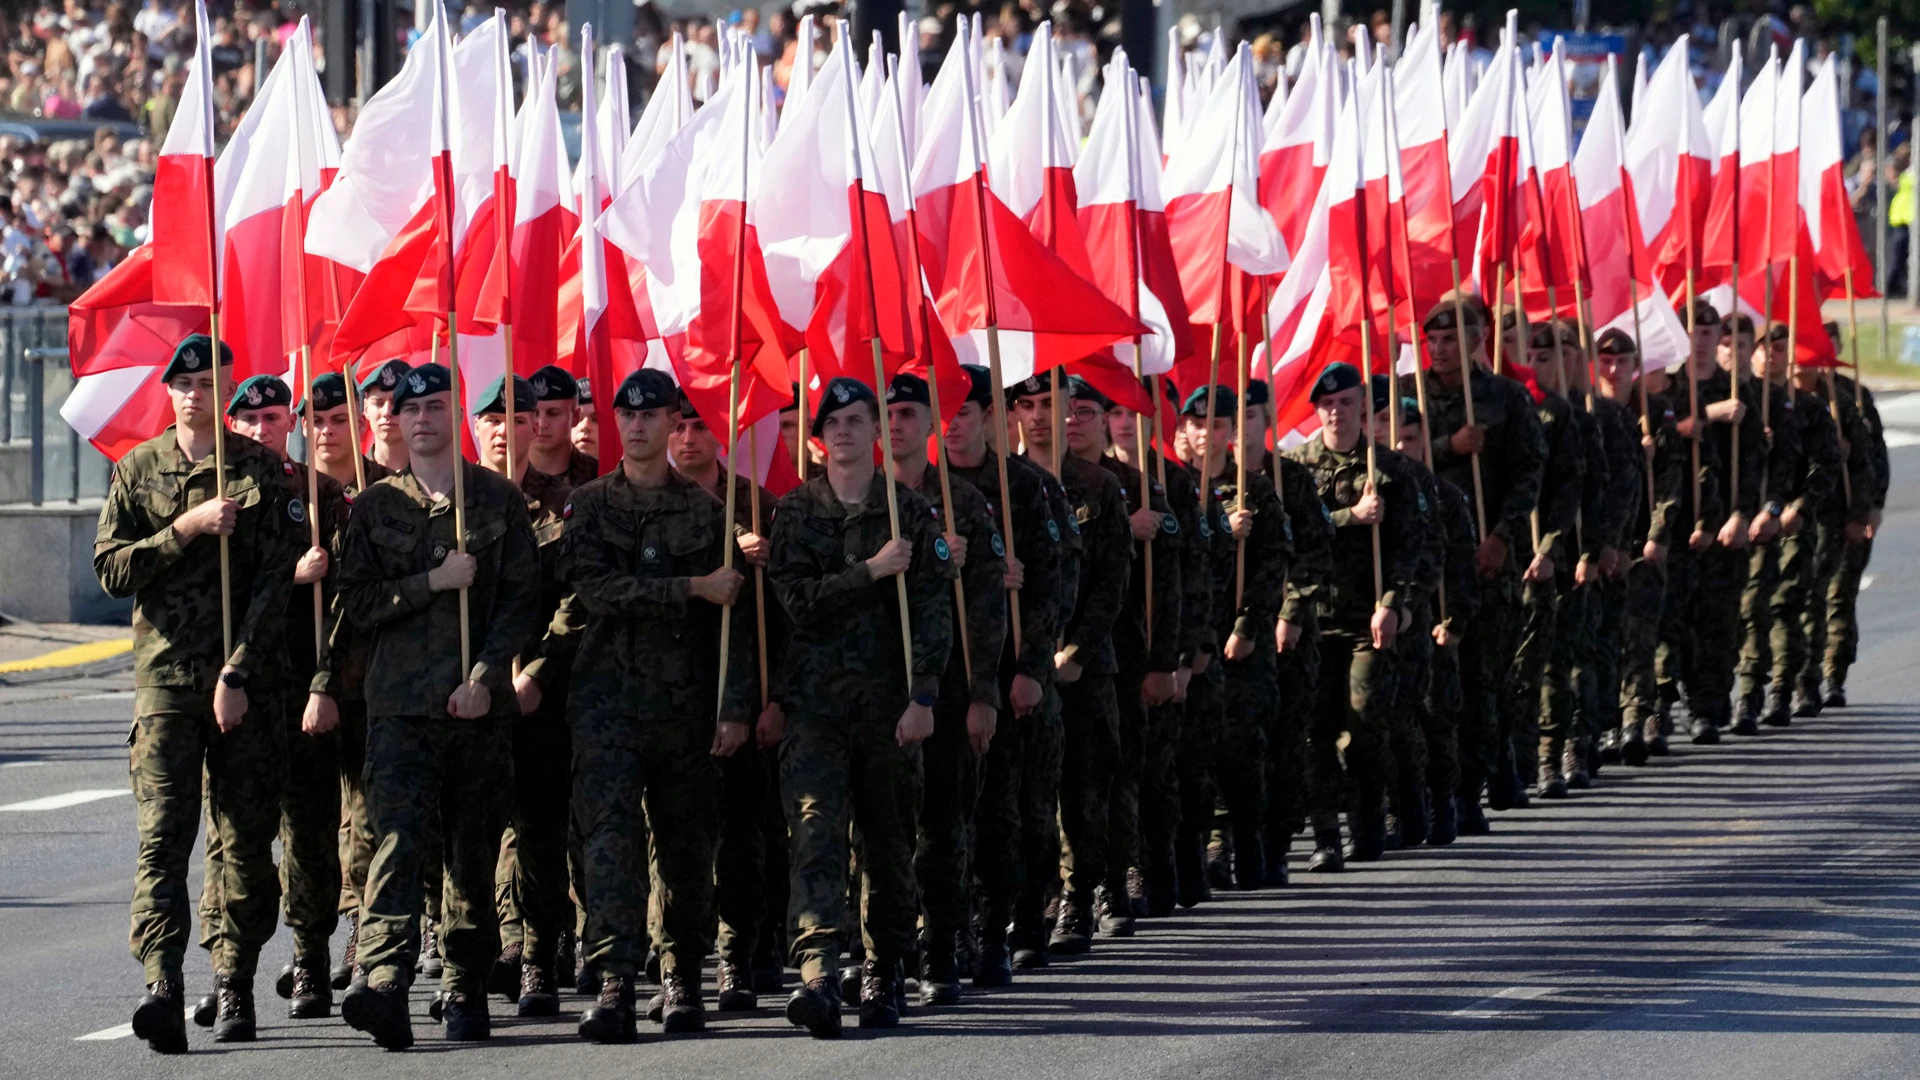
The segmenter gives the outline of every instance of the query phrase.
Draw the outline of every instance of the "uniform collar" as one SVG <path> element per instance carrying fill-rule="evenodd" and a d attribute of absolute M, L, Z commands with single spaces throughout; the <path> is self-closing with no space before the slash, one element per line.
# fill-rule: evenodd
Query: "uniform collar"
<path fill-rule="evenodd" d="M 616 468 L 612 474 L 614 478 L 608 490 L 609 505 L 628 510 L 644 501 L 662 510 L 680 510 L 688 506 L 688 493 L 697 484 L 674 469 L 669 468 L 666 484 L 658 488 L 640 488 L 629 480 L 623 468 Z"/>
<path fill-rule="evenodd" d="M 825 516 L 840 518 L 885 511 L 885 477 L 882 469 L 876 468 L 865 499 L 858 507 L 850 507 L 839 499 L 824 471 L 807 482 L 817 511 Z"/>

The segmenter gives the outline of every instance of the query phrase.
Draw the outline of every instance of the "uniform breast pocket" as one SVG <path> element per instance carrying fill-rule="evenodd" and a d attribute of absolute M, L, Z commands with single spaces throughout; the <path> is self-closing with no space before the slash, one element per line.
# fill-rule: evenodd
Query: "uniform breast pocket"
<path fill-rule="evenodd" d="M 499 543 L 507 531 L 506 521 L 495 519 L 477 522 L 469 521 L 467 531 L 467 550 L 469 554 L 480 555 Z"/>
<path fill-rule="evenodd" d="M 422 539 L 419 527 L 411 523 L 383 520 L 369 528 L 369 538 L 380 560 L 385 577 L 403 577 L 438 564 L 439 560 L 435 559 L 422 566 L 419 551 Z"/>
<path fill-rule="evenodd" d="M 142 482 L 132 493 L 132 502 L 157 526 L 174 518 L 176 514 L 187 509 L 182 493 L 177 485 L 154 480 Z"/>
<path fill-rule="evenodd" d="M 692 527 L 667 531 L 661 542 L 673 565 L 681 570 L 691 570 L 701 554 L 712 546 L 715 532 L 709 525 L 700 525 Z"/>

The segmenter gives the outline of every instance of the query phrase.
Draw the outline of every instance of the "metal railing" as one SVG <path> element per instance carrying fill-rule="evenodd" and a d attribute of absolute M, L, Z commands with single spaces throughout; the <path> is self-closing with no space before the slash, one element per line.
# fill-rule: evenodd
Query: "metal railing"
<path fill-rule="evenodd" d="M 67 308 L 51 306 L 0 309 L 0 503 L 44 505 L 50 494 L 71 504 L 106 493 L 111 463 L 62 420 L 59 411 L 74 387 L 66 346 Z M 63 480 L 53 492 L 48 491 L 49 475 Z"/>

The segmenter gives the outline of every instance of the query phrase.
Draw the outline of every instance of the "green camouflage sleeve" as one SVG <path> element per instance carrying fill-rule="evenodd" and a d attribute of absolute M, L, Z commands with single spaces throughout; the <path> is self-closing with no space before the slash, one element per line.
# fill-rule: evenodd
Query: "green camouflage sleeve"
<path fill-rule="evenodd" d="M 170 524 L 151 534 L 145 533 L 141 515 L 134 503 L 131 490 L 138 479 L 130 480 L 128 468 L 116 468 L 106 500 L 98 520 L 94 553 L 94 567 L 102 588 L 110 596 L 120 600 L 130 597 L 182 559 L 187 545 L 181 542 Z"/>
<path fill-rule="evenodd" d="M 674 618 L 684 617 L 691 593 L 689 577 L 640 577 L 620 569 L 607 535 L 600 492 L 592 488 L 581 488 L 572 493 L 572 511 L 565 524 L 558 570 L 559 577 L 573 592 L 571 601 L 581 609 L 580 618 L 588 614 L 615 617 L 642 617 L 652 615 Z M 571 605 L 563 603 L 563 612 Z"/>
<path fill-rule="evenodd" d="M 376 487 L 361 496 L 361 511 L 350 518 L 340 570 L 339 594 L 345 615 L 360 629 L 370 630 L 388 621 L 412 616 L 427 610 L 434 603 L 427 570 L 396 579 L 383 579 L 379 542 L 374 534 L 376 511 L 371 510 L 385 495 Z"/>
<path fill-rule="evenodd" d="M 541 593 L 541 571 L 537 545 L 526 508 L 516 489 L 496 510 L 506 519 L 507 529 L 500 542 L 499 579 L 493 593 L 492 609 L 477 647 L 470 678 L 479 682 L 498 672 L 503 678 L 510 673 L 513 660 L 540 631 L 542 614 Z"/>
<path fill-rule="evenodd" d="M 285 627 L 285 613 L 292 584 L 294 566 L 309 544 L 308 528 L 293 519 L 288 491 L 273 475 L 263 475 L 267 468 L 278 468 L 278 462 L 260 468 L 256 476 L 261 494 L 259 502 L 249 511 L 255 518 L 247 532 L 255 548 L 249 604 L 233 627 L 233 647 L 225 663 L 250 673 L 259 660 L 274 656 Z"/>

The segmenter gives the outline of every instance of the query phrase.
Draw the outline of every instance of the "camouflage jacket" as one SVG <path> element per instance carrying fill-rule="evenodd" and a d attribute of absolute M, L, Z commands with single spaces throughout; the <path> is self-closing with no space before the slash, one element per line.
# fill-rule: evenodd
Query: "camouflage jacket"
<path fill-rule="evenodd" d="M 309 687 L 310 692 L 326 694 L 339 701 L 362 702 L 371 635 L 356 626 L 346 613 L 338 588 L 341 561 L 345 550 L 345 534 L 343 526 L 340 551 L 334 554 L 328 580 L 330 613 L 327 625 L 328 639 L 326 654 Z M 362 458 L 362 469 L 369 487 L 391 475 L 389 470 L 370 459 Z M 343 489 L 349 512 L 361 489 L 355 483 Z"/>
<path fill-rule="evenodd" d="M 1438 500 L 1434 520 L 1443 535 L 1444 565 L 1444 595 L 1436 597 L 1432 615 L 1438 622 L 1443 607 L 1445 619 L 1452 627 L 1463 629 L 1470 624 L 1480 605 L 1480 582 L 1476 561 L 1479 541 L 1470 501 L 1464 492 L 1443 477 L 1434 476 Z"/>
<path fill-rule="evenodd" d="M 1335 532 L 1331 512 L 1320 498 L 1315 476 L 1307 465 L 1281 454 L 1277 460 L 1281 501 L 1291 527 L 1294 551 L 1287 577 L 1285 597 L 1278 616 L 1293 625 L 1305 625 L 1315 617 L 1318 592 L 1331 569 L 1333 543 Z"/>
<path fill-rule="evenodd" d="M 1055 613 L 1056 625 L 1055 636 L 1048 639 L 1050 649 L 1055 649 L 1066 636 L 1068 627 L 1077 616 L 1077 607 L 1082 595 L 1080 580 L 1084 572 L 1085 547 L 1073 504 L 1060 480 L 1023 453 L 1009 458 L 1009 468 L 1023 467 L 1029 470 L 1040 485 L 1051 524 L 1048 528 L 1049 536 L 1057 540 L 1059 587 Z"/>
<path fill-rule="evenodd" d="M 1820 387 L 1811 397 L 1838 432 L 1839 439 L 1837 448 L 1844 462 L 1845 482 L 1835 484 L 1827 497 L 1815 507 L 1816 516 L 1827 521 L 1867 522 L 1875 505 L 1876 492 L 1883 492 L 1884 482 L 1878 474 L 1874 455 L 1875 437 L 1869 422 L 1850 396 L 1842 393 L 1833 399 L 1828 398 L 1825 385 Z"/>
<path fill-rule="evenodd" d="M 1160 514 L 1161 523 L 1151 543 L 1135 540 L 1125 607 L 1114 626 L 1113 637 L 1118 670 L 1133 672 L 1173 672 L 1179 666 L 1182 583 L 1180 573 L 1186 536 L 1160 484 L 1155 480 L 1147 494 L 1147 506 Z M 1143 491 L 1141 471 L 1110 454 L 1099 463 L 1117 479 L 1128 499 L 1124 509 L 1137 512 Z M 1152 569 L 1152 625 L 1148 626 L 1147 609 L 1149 557 Z"/>
<path fill-rule="evenodd" d="M 577 610 L 580 626 L 568 694 L 568 712 L 574 724 L 706 718 L 720 702 L 719 719 L 747 722 L 755 715 L 756 655 L 752 578 L 750 573 L 735 603 L 727 642 L 727 681 L 723 692 L 719 682 L 722 607 L 691 596 L 690 580 L 721 568 L 729 545 L 721 502 L 675 471 L 661 488 L 633 486 L 622 469 L 572 490 L 556 561 L 559 578 L 572 592 L 568 608 Z"/>
<path fill-rule="evenodd" d="M 1294 536 L 1290 518 L 1266 473 L 1251 469 L 1247 473 L 1243 503 L 1235 463 L 1229 458 L 1220 474 L 1211 479 L 1208 496 L 1209 525 L 1213 536 L 1209 566 L 1213 598 L 1212 615 L 1215 633 L 1221 642 L 1236 634 L 1252 642 L 1258 656 L 1271 653 L 1274 642 L 1274 627 L 1285 599 L 1288 577 L 1294 553 Z M 1243 507 L 1253 513 L 1252 527 L 1244 545 L 1244 584 L 1239 580 L 1240 546 L 1231 535 L 1230 513 Z"/>
<path fill-rule="evenodd" d="M 1605 548 L 1624 549 L 1632 533 L 1645 526 L 1646 506 L 1645 454 L 1635 412 L 1596 393 L 1589 399 L 1604 482 L 1590 469 L 1584 514 L 1590 531 L 1598 535 L 1587 537 L 1585 555 L 1596 556 Z"/>
<path fill-rule="evenodd" d="M 1446 528 L 1443 519 L 1437 478 L 1424 464 L 1402 455 L 1400 461 L 1408 475 L 1417 486 L 1418 496 L 1416 501 L 1427 515 L 1427 526 L 1423 531 L 1419 557 L 1419 567 L 1412 584 L 1406 591 L 1406 605 L 1413 615 L 1415 625 L 1432 626 L 1437 594 L 1446 571 L 1447 543 Z"/>
<path fill-rule="evenodd" d="M 133 597 L 135 687 L 169 687 L 210 693 L 224 663 L 250 674 L 283 662 L 285 614 L 294 565 L 307 546 L 306 501 L 289 497 L 285 463 L 263 445 L 222 429 L 227 469 L 226 494 L 240 509 L 228 544 L 232 650 L 222 654 L 221 545 L 218 536 L 202 535 L 182 544 L 171 527 L 176 517 L 216 496 L 216 461 L 211 452 L 198 462 L 189 461 L 179 448 L 172 428 L 134 448 L 118 462 L 97 526 L 93 565 L 103 590 L 115 598 Z"/>
<path fill-rule="evenodd" d="M 1570 568 L 1578 556 L 1575 541 L 1580 519 L 1591 445 L 1585 430 L 1585 418 L 1567 400 L 1548 392 L 1536 405 L 1536 412 L 1548 449 L 1538 508 L 1537 539 L 1531 548 L 1535 554 L 1545 554 Z"/>
<path fill-rule="evenodd" d="M 564 481 L 568 492 L 601 476 L 601 470 L 597 459 L 587 455 L 576 448 L 571 451 L 568 465 L 560 479 Z"/>
<path fill-rule="evenodd" d="M 431 498 L 409 469 L 371 485 L 354 503 L 341 570 L 340 592 L 346 614 L 372 637 L 364 695 L 370 716 L 443 716 L 449 695 L 469 676 L 489 689 L 491 717 L 518 712 L 511 684 L 511 662 L 542 628 L 539 556 L 522 494 L 507 478 L 462 460 L 467 552 L 476 559 L 474 582 L 468 590 L 468 630 L 473 667 L 469 673 L 460 669 L 460 590 L 430 591 L 427 575 L 457 548 L 452 500 Z"/>
<path fill-rule="evenodd" d="M 866 564 L 891 538 L 884 474 L 876 472 L 864 503 L 850 507 L 838 500 L 824 472 L 782 497 L 774 511 L 769 583 L 793 621 L 794 635 L 788 653 L 790 697 L 797 711 L 858 716 L 885 715 L 890 723 L 911 698 L 937 698 L 952 644 L 951 579 L 956 573 L 930 507 L 920 495 L 895 484 L 901 534 L 914 548 L 905 578 L 913 660 L 910 673 L 903 653 L 898 587 L 892 579 L 875 580 Z"/>
<path fill-rule="evenodd" d="M 1013 633 L 1006 633 L 1001 675 L 1009 684 L 1013 674 L 1022 674 L 1044 684 L 1052 678 L 1056 637 L 1059 631 L 1063 537 L 1049 505 L 1039 470 L 1018 456 L 1007 460 L 1008 485 L 1011 490 L 1010 506 L 1002 503 L 996 454 L 990 448 L 980 466 L 968 468 L 949 463 L 950 477 L 970 484 L 982 493 L 996 527 L 1002 527 L 1009 507 L 1014 528 L 1010 553 L 1021 562 L 1024 572 L 1023 584 L 1017 595 L 1021 642 L 1018 656 L 1012 656 Z"/>
<path fill-rule="evenodd" d="M 1716 485 L 1727 514 L 1741 512 L 1751 520 L 1764 506 L 1762 484 L 1767 482 L 1765 460 L 1768 450 L 1764 420 L 1761 415 L 1758 389 L 1754 379 L 1742 377 L 1739 398 L 1748 406 L 1739 426 L 1738 490 L 1734 490 L 1733 423 L 1708 422 L 1700 435 L 1704 445 L 1711 446 Z M 1702 412 L 1712 404 L 1730 399 L 1732 391 L 1727 371 L 1717 370 L 1710 377 L 1697 379 L 1695 388 L 1677 390 L 1671 399 L 1678 417 L 1685 420 L 1693 415 L 1690 398 L 1696 391 Z"/>
<path fill-rule="evenodd" d="M 1212 626 L 1212 582 L 1209 567 L 1211 526 L 1205 524 L 1200 512 L 1200 492 L 1196 472 L 1180 461 L 1165 460 L 1166 498 L 1186 541 L 1182 549 L 1180 566 L 1181 586 L 1180 666 L 1190 667 L 1196 655 L 1216 653 L 1219 645 Z M 1159 452 L 1151 451 L 1158 470 Z"/>
<path fill-rule="evenodd" d="M 1431 441 L 1429 457 L 1434 472 L 1472 497 L 1476 494 L 1471 463 L 1473 455 L 1457 454 L 1451 448 L 1451 436 L 1466 424 L 1465 388 L 1471 386 L 1475 423 L 1486 428 L 1485 442 L 1479 458 L 1486 531 L 1505 540 L 1510 549 L 1519 550 L 1530 538 L 1530 515 L 1540 506 L 1548 454 L 1547 438 L 1529 393 L 1520 383 L 1475 367 L 1466 387 L 1449 387 L 1438 378 L 1425 379 Z M 1412 393 L 1415 388 L 1412 375 L 1402 378 L 1403 392 Z"/>
<path fill-rule="evenodd" d="M 1857 409 L 1868 435 L 1866 454 L 1872 472 L 1871 503 L 1873 509 L 1884 508 L 1890 477 L 1889 455 L 1882 422 L 1873 392 L 1863 385 L 1857 385 L 1854 379 L 1836 372 L 1832 377 L 1833 391 L 1845 401 L 1852 402 L 1858 397 Z"/>
<path fill-rule="evenodd" d="M 544 633 L 530 641 L 519 657 L 523 670 L 548 690 L 565 679 L 577 643 L 576 628 L 558 613 L 569 591 L 559 572 L 558 561 L 565 524 L 563 513 L 575 485 L 568 476 L 556 476 L 528 467 L 519 483 L 537 547 L 540 572 L 540 611 Z"/>
<path fill-rule="evenodd" d="M 1619 546 L 1628 557 L 1640 558 L 1643 542 L 1650 540 L 1672 550 L 1676 544 L 1686 545 L 1694 523 L 1685 511 L 1692 498 L 1689 478 L 1691 445 L 1678 433 L 1671 404 L 1663 394 L 1647 395 L 1648 424 L 1654 444 L 1651 471 L 1641 437 L 1641 403 L 1637 392 L 1620 408 L 1627 419 L 1632 449 L 1618 451 L 1631 457 L 1635 488 L 1625 494 L 1633 508 Z"/>
<path fill-rule="evenodd" d="M 1841 437 L 1824 400 L 1811 393 L 1790 388 L 1792 409 L 1799 426 L 1802 458 L 1795 500 L 1806 517 L 1817 517 L 1830 500 L 1844 514 L 1841 471 L 1845 465 L 1841 450 Z M 1866 517 L 1864 504 L 1861 510 L 1861 521 Z"/>
<path fill-rule="evenodd" d="M 1134 546 L 1129 529 L 1126 498 L 1116 476 L 1100 466 L 1070 454 L 1063 459 L 1062 476 L 1064 493 L 1072 516 L 1068 525 L 1082 547 L 1077 602 L 1063 633 L 1064 651 L 1089 674 L 1111 674 L 1117 672 L 1114 629 L 1127 602 Z"/>
<path fill-rule="evenodd" d="M 930 505 L 942 531 L 950 531 L 966 540 L 966 559 L 959 575 L 966 601 L 966 611 L 955 610 L 955 642 L 942 683 L 943 695 L 949 700 L 998 707 L 1001 697 L 999 670 L 1007 632 L 1004 542 L 985 495 L 965 480 L 949 477 L 954 506 L 947 508 L 936 469 L 929 464 L 916 490 Z M 959 633 L 964 630 L 967 648 L 959 647 Z"/>
<path fill-rule="evenodd" d="M 319 642 L 331 640 L 333 625 L 340 617 L 336 602 L 339 569 L 351 503 L 342 484 L 323 473 L 316 476 L 319 495 L 318 514 L 310 514 L 301 531 L 303 553 L 312 543 L 311 523 L 317 519 L 319 526 L 319 544 L 329 555 L 329 571 L 321 583 Z M 303 686 L 309 691 L 329 683 L 322 675 L 326 657 L 316 651 L 315 591 L 312 585 L 291 585 L 286 613 L 286 687 L 289 693 Z M 308 501 L 307 465 L 284 461 L 280 480 L 291 500 Z"/>
<path fill-rule="evenodd" d="M 1385 509 L 1379 525 L 1380 598 L 1375 602 L 1373 527 L 1351 521 L 1351 508 L 1363 496 L 1367 479 L 1367 451 L 1362 445 L 1345 452 L 1335 451 L 1317 437 L 1287 451 L 1286 456 L 1307 466 L 1313 473 L 1322 502 L 1329 510 L 1336 533 L 1332 546 L 1332 561 L 1328 577 L 1316 601 L 1321 628 L 1366 633 L 1376 606 L 1405 611 L 1421 568 L 1430 512 L 1404 458 L 1388 449 L 1376 450 L 1376 489 Z"/>

